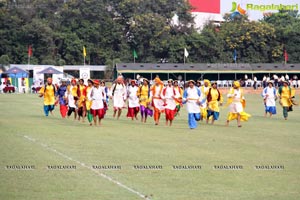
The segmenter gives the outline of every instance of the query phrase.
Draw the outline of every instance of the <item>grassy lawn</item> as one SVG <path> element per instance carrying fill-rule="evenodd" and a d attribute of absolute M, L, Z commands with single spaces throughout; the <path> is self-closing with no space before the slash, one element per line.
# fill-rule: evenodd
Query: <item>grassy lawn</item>
<path fill-rule="evenodd" d="M 143 199 L 140 195 L 145 195 L 154 200 L 231 200 L 250 199 L 300 200 L 300 107 L 294 107 L 294 112 L 289 113 L 288 121 L 283 120 L 281 106 L 276 107 L 278 114 L 271 119 L 262 117 L 264 110 L 261 97 L 257 95 L 246 95 L 247 107 L 246 111 L 252 115 L 249 121 L 242 123 L 243 127 L 238 129 L 235 121 L 231 122 L 229 127 L 224 126 L 228 109 L 224 107 L 221 111 L 221 118 L 213 126 L 200 123 L 197 129 L 189 130 L 187 123 L 187 114 L 184 107 L 174 122 L 172 127 L 165 127 L 163 114 L 160 126 L 155 126 L 152 118 L 145 124 L 127 119 L 125 109 L 119 121 L 113 119 L 111 107 L 100 127 L 91 127 L 86 123 L 74 121 L 73 118 L 61 120 L 58 107 L 54 112 L 54 116 L 44 117 L 42 107 L 42 100 L 35 95 L 27 94 L 0 94 L 0 101 L 0 154 L 0 199 L 6 200 L 13 199 L 31 200 L 36 199 L 50 200 L 59 199 L 67 200 L 80 199 L 126 200 Z M 91 169 L 93 165 L 120 166 L 120 170 Z M 285 167 L 280 170 L 258 170 L 254 167 L 263 165 Z M 134 169 L 135 165 L 142 166 L 159 166 L 163 169 L 141 170 Z M 243 166 L 238 170 L 219 170 L 213 166 Z M 175 170 L 174 166 L 201 166 L 201 169 Z M 34 170 L 25 170 L 7 169 L 7 167 L 24 166 L 34 166 Z M 77 169 L 70 169 L 52 170 L 48 166 L 75 166 Z"/>

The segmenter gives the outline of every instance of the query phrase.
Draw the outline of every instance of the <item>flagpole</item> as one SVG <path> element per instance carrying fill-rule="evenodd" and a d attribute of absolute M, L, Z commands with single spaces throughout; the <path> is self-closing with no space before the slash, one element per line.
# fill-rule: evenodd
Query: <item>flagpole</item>
<path fill-rule="evenodd" d="M 136 50 L 134 48 L 133 51 L 133 59 L 134 63 L 135 63 L 137 56 Z"/>
<path fill-rule="evenodd" d="M 85 59 L 86 55 L 86 49 L 84 45 L 83 48 L 83 58 L 84 56 L 83 63 L 85 67 L 86 59 L 85 61 L 86 57 Z"/>
<path fill-rule="evenodd" d="M 28 47 L 28 67 L 29 69 L 31 54 L 32 56 L 32 48 L 30 44 Z"/>
<path fill-rule="evenodd" d="M 185 47 L 184 49 L 184 54 L 183 52 L 184 61 L 184 65 L 185 63 L 186 51 Z"/>

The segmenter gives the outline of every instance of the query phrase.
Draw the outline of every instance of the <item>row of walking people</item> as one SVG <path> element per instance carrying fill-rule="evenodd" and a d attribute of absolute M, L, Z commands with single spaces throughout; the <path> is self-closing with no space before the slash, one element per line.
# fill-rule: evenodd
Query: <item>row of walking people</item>
<path fill-rule="evenodd" d="M 183 88 L 178 86 L 178 81 L 168 80 L 167 85 L 162 82 L 159 77 L 156 77 L 151 86 L 148 79 L 144 78 L 139 86 L 135 80 L 131 80 L 128 86 L 120 75 L 110 89 L 105 86 L 105 82 L 97 80 L 88 80 L 88 85 L 86 86 L 82 78 L 77 82 L 74 78 L 70 85 L 66 85 L 66 81 L 62 80 L 61 86 L 57 87 L 52 84 L 52 79 L 48 77 L 46 85 L 41 88 L 40 92 L 40 97 L 44 97 L 44 112 L 47 117 L 53 110 L 56 104 L 60 104 L 60 111 L 62 118 L 69 117 L 74 113 L 74 118 L 83 121 L 87 118 L 90 125 L 100 125 L 108 109 L 109 99 L 112 99 L 113 105 L 113 116 L 119 120 L 123 109 L 127 107 L 127 117 L 133 120 L 137 119 L 140 112 L 141 122 L 147 122 L 147 118 L 153 116 L 155 125 L 159 124 L 162 113 L 165 113 L 166 125 L 171 126 L 175 117 L 179 114 L 181 108 L 185 103 L 188 114 L 188 122 L 189 128 L 193 129 L 197 127 L 197 121 L 202 120 L 211 121 L 212 125 L 219 118 L 220 108 L 223 103 L 223 96 L 217 87 L 217 83 L 204 80 L 204 86 L 197 87 L 194 80 L 187 81 L 187 87 Z M 237 120 L 238 127 L 241 127 L 241 121 L 247 121 L 250 115 L 244 111 L 245 107 L 245 97 L 238 81 L 234 81 L 233 86 L 229 91 L 227 95 L 227 104 L 229 107 L 229 112 L 227 117 L 226 126 L 232 120 Z M 268 88 L 265 88 L 263 94 L 267 114 L 267 112 L 274 114 L 273 96 Z M 284 109 L 284 117 L 287 118 L 287 114 L 290 106 L 285 97 L 288 90 L 282 87 L 280 96 L 282 105 Z"/>

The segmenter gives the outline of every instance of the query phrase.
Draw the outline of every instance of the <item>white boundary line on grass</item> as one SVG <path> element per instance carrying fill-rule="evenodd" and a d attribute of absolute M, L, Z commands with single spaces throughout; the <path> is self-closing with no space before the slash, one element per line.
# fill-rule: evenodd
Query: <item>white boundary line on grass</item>
<path fill-rule="evenodd" d="M 130 192 L 135 194 L 141 198 L 143 199 L 150 200 L 147 196 L 125 185 L 109 176 L 96 170 L 91 167 L 90 167 L 84 163 L 74 159 L 67 155 L 58 151 L 55 149 L 50 147 L 46 144 L 42 143 L 40 143 L 35 139 L 26 135 L 23 135 L 23 137 L 29 141 L 30 141 L 41 146 L 45 149 L 53 152 L 66 159 L 77 163 L 83 167 L 84 167 L 95 173 L 99 176 L 125 189 Z"/>

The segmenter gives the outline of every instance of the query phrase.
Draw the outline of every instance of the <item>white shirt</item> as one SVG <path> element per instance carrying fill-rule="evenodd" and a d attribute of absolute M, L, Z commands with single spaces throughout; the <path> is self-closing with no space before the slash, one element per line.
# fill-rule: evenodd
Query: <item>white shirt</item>
<path fill-rule="evenodd" d="M 192 88 L 188 87 L 184 92 L 183 99 L 184 102 L 186 102 L 186 106 L 188 114 L 189 113 L 200 113 L 200 105 L 196 102 L 199 101 L 200 101 L 201 93 L 201 91 L 195 86 Z"/>
<path fill-rule="evenodd" d="M 99 109 L 103 109 L 104 107 L 103 100 L 107 99 L 106 98 L 105 91 L 102 89 L 104 88 L 98 87 L 99 88 L 93 87 L 89 92 L 87 95 L 89 100 L 92 101 L 91 109 L 95 110 Z"/>
<path fill-rule="evenodd" d="M 165 109 L 163 100 L 161 98 L 161 94 L 163 90 L 162 86 L 159 85 L 159 86 L 154 85 L 153 87 L 155 87 L 155 89 L 154 94 L 152 90 L 151 89 L 150 96 L 151 97 L 155 108 L 156 108 L 161 111 Z"/>
<path fill-rule="evenodd" d="M 227 97 L 229 97 L 233 98 L 233 102 L 230 104 L 229 108 L 230 112 L 235 113 L 239 113 L 243 111 L 243 107 L 241 101 L 243 98 L 244 100 L 244 95 L 243 97 L 240 89 L 234 89 L 234 90 L 233 94 L 228 94 Z"/>
<path fill-rule="evenodd" d="M 126 91 L 126 86 L 123 84 L 114 84 L 112 87 L 113 103 L 114 107 L 119 108 L 123 108 L 125 104 L 126 96 L 127 92 Z"/>
<path fill-rule="evenodd" d="M 288 80 L 289 80 L 289 76 L 290 75 L 286 74 L 285 79 Z"/>
<path fill-rule="evenodd" d="M 69 92 L 67 90 L 65 94 L 67 96 L 68 100 L 68 106 L 72 108 L 77 108 L 76 104 L 75 103 L 74 96 L 73 96 L 71 91 L 72 91 L 74 86 L 70 85 Z"/>
<path fill-rule="evenodd" d="M 130 86 L 132 85 L 128 86 L 128 91 L 127 89 L 128 97 L 128 106 L 131 108 L 138 107 L 140 106 L 139 101 L 139 99 L 137 95 L 138 87 L 136 86 Z"/>
<path fill-rule="evenodd" d="M 268 87 L 270 86 L 266 87 L 263 91 L 262 95 L 266 101 L 266 106 L 276 106 L 275 100 L 276 96 L 276 91 L 274 87 Z"/>
<path fill-rule="evenodd" d="M 166 105 L 165 106 L 166 109 L 175 110 L 176 106 L 176 102 L 174 98 L 178 98 L 179 97 L 175 90 L 173 86 L 167 86 L 167 87 L 163 89 L 163 92 L 162 97 L 165 101 Z"/>
<path fill-rule="evenodd" d="M 207 104 L 206 97 L 207 99 L 206 95 L 208 92 L 210 87 L 207 87 L 203 86 L 198 89 L 202 89 L 201 92 L 201 101 L 203 101 L 202 106 L 204 108 L 208 107 L 207 106 Z"/>

